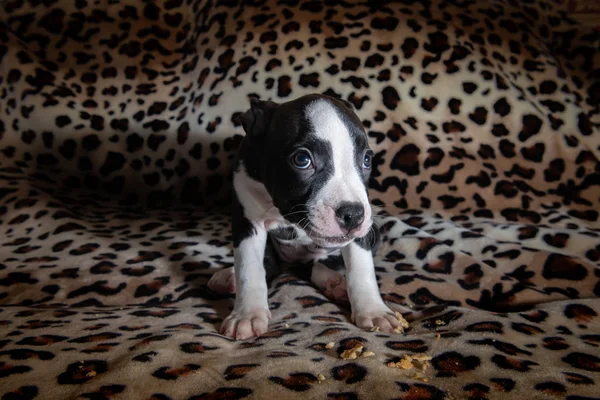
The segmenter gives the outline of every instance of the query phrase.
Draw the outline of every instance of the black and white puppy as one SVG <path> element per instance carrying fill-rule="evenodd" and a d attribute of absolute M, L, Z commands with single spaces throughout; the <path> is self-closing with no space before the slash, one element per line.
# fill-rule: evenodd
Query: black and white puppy
<path fill-rule="evenodd" d="M 241 145 L 234 174 L 233 220 L 234 266 L 216 273 L 209 282 L 209 287 L 216 291 L 236 292 L 234 309 L 221 325 L 221 333 L 241 340 L 266 333 L 270 315 L 267 299 L 267 281 L 271 276 L 271 262 L 312 266 L 310 280 L 336 300 L 349 299 L 352 311 L 352 320 L 361 328 L 379 327 L 383 331 L 390 332 L 399 327 L 400 322 L 382 300 L 375 277 L 373 254 L 379 239 L 379 232 L 374 226 L 367 191 L 367 182 L 371 171 L 372 155 L 362 124 L 347 102 L 321 95 L 308 95 L 286 103 L 252 100 L 250 109 L 240 117 L 246 136 Z M 341 251 L 346 277 L 327 267 L 324 260 Z"/>

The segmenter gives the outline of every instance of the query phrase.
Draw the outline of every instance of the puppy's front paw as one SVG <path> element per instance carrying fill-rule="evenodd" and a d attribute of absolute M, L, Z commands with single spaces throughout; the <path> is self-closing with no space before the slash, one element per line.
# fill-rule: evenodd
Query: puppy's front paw
<path fill-rule="evenodd" d="M 390 333 L 394 332 L 399 333 L 403 332 L 408 326 L 408 324 L 401 315 L 396 314 L 386 306 L 384 305 L 372 309 L 362 310 L 356 313 L 353 313 L 353 320 L 357 326 L 364 329 L 380 331 Z"/>
<path fill-rule="evenodd" d="M 267 309 L 256 309 L 249 311 L 237 311 L 234 309 L 230 315 L 223 322 L 220 329 L 220 333 L 238 340 L 244 340 L 255 336 L 259 336 L 267 332 L 268 326 L 268 321 L 271 317 L 271 312 Z"/>

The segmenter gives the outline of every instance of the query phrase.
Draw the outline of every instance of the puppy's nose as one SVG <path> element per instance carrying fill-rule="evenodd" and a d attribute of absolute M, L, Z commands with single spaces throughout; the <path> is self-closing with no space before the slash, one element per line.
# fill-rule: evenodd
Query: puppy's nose
<path fill-rule="evenodd" d="M 340 204 L 335 213 L 336 213 L 337 221 L 340 227 L 349 231 L 359 226 L 363 222 L 364 218 L 364 208 L 361 203 L 355 202 L 353 203 L 349 202 L 345 202 Z"/>

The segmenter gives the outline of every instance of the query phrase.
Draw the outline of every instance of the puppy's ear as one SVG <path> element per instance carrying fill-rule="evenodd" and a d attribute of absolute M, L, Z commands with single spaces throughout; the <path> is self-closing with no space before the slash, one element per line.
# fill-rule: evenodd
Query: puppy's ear
<path fill-rule="evenodd" d="M 241 115 L 239 119 L 247 135 L 256 137 L 262 135 L 269 126 L 273 113 L 278 104 L 271 101 L 262 101 L 255 98 L 250 99 L 250 109 Z"/>
<path fill-rule="evenodd" d="M 354 111 L 354 107 L 352 103 L 348 101 L 343 99 L 339 99 L 349 110 Z"/>
<path fill-rule="evenodd" d="M 352 103 L 340 97 L 330 96 L 332 95 L 325 95 L 325 94 L 322 96 L 328 98 L 335 103 L 336 101 L 339 102 L 340 102 L 351 111 L 354 111 L 354 107 Z"/>

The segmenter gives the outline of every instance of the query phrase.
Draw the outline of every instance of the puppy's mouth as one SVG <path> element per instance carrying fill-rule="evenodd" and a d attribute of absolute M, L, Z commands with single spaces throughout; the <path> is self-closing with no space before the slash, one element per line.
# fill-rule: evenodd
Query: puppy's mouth
<path fill-rule="evenodd" d="M 326 236 L 322 236 L 312 232 L 309 236 L 316 244 L 322 247 L 338 247 L 346 245 L 353 241 L 355 237 L 350 235 L 336 236 L 330 237 Z"/>
<path fill-rule="evenodd" d="M 357 238 L 364 236 L 362 230 L 356 229 L 341 235 L 330 236 L 321 234 L 319 230 L 312 228 L 305 229 L 305 231 L 312 241 L 316 243 L 318 246 L 327 248 L 328 247 L 342 247 L 352 242 Z"/>
<path fill-rule="evenodd" d="M 368 223 L 366 222 L 362 223 L 360 227 L 355 228 L 349 231 L 338 229 L 339 234 L 332 234 L 326 231 L 328 229 L 321 229 L 318 225 L 313 223 L 309 218 L 303 219 L 304 223 L 294 224 L 303 231 L 317 246 L 325 248 L 335 248 L 344 247 L 356 239 L 363 237 L 368 233 L 372 225 L 372 221 Z"/>

